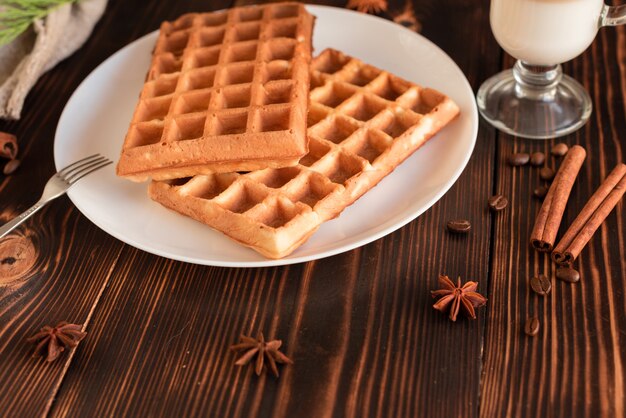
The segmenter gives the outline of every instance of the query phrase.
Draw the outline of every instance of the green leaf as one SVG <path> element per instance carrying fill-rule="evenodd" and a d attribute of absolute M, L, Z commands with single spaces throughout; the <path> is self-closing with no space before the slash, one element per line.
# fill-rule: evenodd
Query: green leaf
<path fill-rule="evenodd" d="M 8 0 L 4 1 L 0 1 L 0 46 L 4 45 L 12 41 L 27 29 L 35 20 L 43 18 L 56 8 L 64 4 L 79 1 L 77 0 Z"/>

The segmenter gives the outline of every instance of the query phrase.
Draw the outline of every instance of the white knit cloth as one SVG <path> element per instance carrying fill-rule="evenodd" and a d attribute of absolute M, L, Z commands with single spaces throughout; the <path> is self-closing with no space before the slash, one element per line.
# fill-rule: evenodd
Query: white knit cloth
<path fill-rule="evenodd" d="M 19 119 L 25 98 L 32 87 L 36 83 L 40 76 L 77 50 L 86 40 L 105 9 L 108 0 L 82 0 L 78 2 L 65 4 L 57 8 L 43 19 L 35 21 L 29 30 L 10 43 L 0 47 L 0 118 L 7 119 Z"/>

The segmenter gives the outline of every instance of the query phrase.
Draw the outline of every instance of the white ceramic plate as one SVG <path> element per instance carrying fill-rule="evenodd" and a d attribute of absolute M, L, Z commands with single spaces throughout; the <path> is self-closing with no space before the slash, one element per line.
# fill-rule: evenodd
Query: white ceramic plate
<path fill-rule="evenodd" d="M 439 200 L 458 178 L 469 160 L 476 140 L 478 120 L 473 93 L 463 73 L 447 55 L 425 38 L 400 26 L 382 19 L 342 9 L 319 6 L 308 6 L 309 11 L 317 16 L 314 33 L 315 51 L 333 47 L 414 82 L 438 89 L 448 95 L 460 106 L 461 115 L 372 190 L 343 212 L 339 218 L 326 223 L 301 247 L 284 259 L 270 260 L 191 219 L 164 208 L 147 197 L 147 184 L 138 184 L 115 177 L 113 165 L 82 180 L 69 193 L 69 197 L 83 214 L 103 230 L 128 244 L 154 254 L 187 262 L 217 266 L 250 267 L 292 264 L 326 257 L 361 246 L 392 232 L 414 219 Z M 60 168 L 87 155 L 101 153 L 116 162 L 150 61 L 151 51 L 158 35 L 155 31 L 132 43 L 113 55 L 92 72 L 79 87 L 66 105 L 57 129 L 54 150 L 56 167 Z"/>

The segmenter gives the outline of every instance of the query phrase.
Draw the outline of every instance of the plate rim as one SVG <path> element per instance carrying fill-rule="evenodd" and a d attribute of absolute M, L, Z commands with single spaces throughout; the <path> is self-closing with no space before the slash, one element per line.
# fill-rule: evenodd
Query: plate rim
<path fill-rule="evenodd" d="M 68 196 L 77 209 L 91 222 L 106 233 L 127 244 L 143 251 L 173 260 L 201 265 L 221 267 L 247 268 L 280 266 L 307 262 L 322 259 L 346 252 L 361 247 L 392 233 L 419 217 L 441 199 L 452 187 L 465 170 L 470 159 L 473 154 L 477 140 L 479 124 L 476 102 L 472 99 L 470 103 L 471 139 L 471 147 L 464 157 L 462 162 L 452 176 L 446 180 L 440 190 L 434 194 L 432 198 L 418 210 L 398 215 L 401 219 L 378 231 L 360 239 L 332 249 L 292 258 L 270 259 L 242 261 L 210 260 L 170 253 L 143 244 L 123 235 L 116 230 L 112 231 L 103 228 L 100 223 L 95 221 L 89 211 L 82 208 L 72 190 L 68 190 Z M 362 19 L 374 21 L 390 26 L 395 30 L 407 33 L 418 38 L 430 48 L 440 54 L 450 62 L 450 69 L 454 71 L 466 90 L 473 96 L 473 91 L 467 78 L 453 59 L 437 45 L 421 34 L 382 18 L 338 7 L 322 5 L 305 5 L 313 14 L 317 8 L 328 12 L 352 15 Z M 66 118 L 69 106 L 76 94 L 100 68 L 119 54 L 159 32 L 158 29 L 141 36 L 116 51 L 98 64 L 78 86 L 65 105 L 55 131 L 54 147 L 53 151 L 55 165 L 58 171 L 60 154 L 58 137 L 62 122 Z"/>

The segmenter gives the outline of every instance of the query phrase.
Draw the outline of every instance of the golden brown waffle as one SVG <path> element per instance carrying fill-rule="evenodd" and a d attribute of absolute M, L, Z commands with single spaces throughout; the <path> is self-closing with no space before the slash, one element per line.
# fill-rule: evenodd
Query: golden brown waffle
<path fill-rule="evenodd" d="M 282 3 L 272 5 L 241 7 L 220 12 L 184 15 L 172 23 L 166 22 L 162 24 L 149 72 L 127 134 L 117 169 L 118 175 L 137 181 L 175 178 L 213 172 L 247 171 L 271 167 L 294 166 L 307 151 L 306 124 L 313 17 L 299 3 Z"/>
<path fill-rule="evenodd" d="M 453 101 L 435 90 L 423 88 L 334 50 L 326 50 L 312 62 L 309 125 L 310 150 L 297 167 L 261 170 L 244 174 L 229 173 L 196 176 L 192 178 L 150 183 L 149 196 L 165 206 L 196 219 L 224 233 L 235 240 L 271 258 L 281 258 L 295 250 L 325 221 L 338 216 L 340 212 L 375 185 L 458 114 L 459 109 Z"/>

